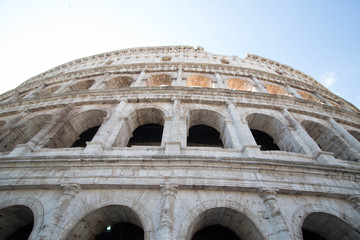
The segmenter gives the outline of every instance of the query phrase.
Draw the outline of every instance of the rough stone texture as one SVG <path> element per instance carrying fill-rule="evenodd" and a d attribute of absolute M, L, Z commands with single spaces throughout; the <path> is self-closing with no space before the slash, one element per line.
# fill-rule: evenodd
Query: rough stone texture
<path fill-rule="evenodd" d="M 360 239 L 360 111 L 352 105 L 329 91 L 308 75 L 290 67 L 265 58 L 249 54 L 244 58 L 212 54 L 199 47 L 173 46 L 127 49 L 74 60 L 31 78 L 15 89 L 0 96 L 0 239 L 5 239 L 22 227 L 33 222 L 33 228 L 29 239 L 93 239 L 108 226 L 123 222 L 131 223 L 143 229 L 145 239 L 169 239 L 190 240 L 201 228 L 219 224 L 228 228 L 242 239 L 256 240 L 302 239 L 302 229 L 313 232 L 327 239 Z M 199 124 L 210 126 L 218 131 L 224 147 L 186 146 L 189 127 Z M 147 123 L 161 124 L 164 128 L 160 146 L 126 146 L 135 129 Z M 260 151 L 249 129 L 261 130 L 271 136 L 281 151 Z M 101 126 L 87 147 L 69 148 L 81 133 L 95 126 Z"/>

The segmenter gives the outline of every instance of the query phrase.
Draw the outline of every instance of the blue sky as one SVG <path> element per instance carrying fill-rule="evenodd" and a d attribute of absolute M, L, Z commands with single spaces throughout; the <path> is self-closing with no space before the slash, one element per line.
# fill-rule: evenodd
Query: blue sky
<path fill-rule="evenodd" d="M 0 93 L 10 90 L 31 77 L 63 63 L 79 58 L 104 52 L 133 47 L 146 46 L 181 45 L 201 46 L 213 53 L 243 57 L 247 52 L 265 57 L 291 66 L 315 78 L 326 86 L 332 91 L 360 108 L 360 0 L 324 1 L 320 0 L 312 1 L 273 0 L 235 1 L 226 0 L 218 1 L 161 0 L 127 1 L 55 0 L 49 1 L 1 0 L 0 5 Z"/>

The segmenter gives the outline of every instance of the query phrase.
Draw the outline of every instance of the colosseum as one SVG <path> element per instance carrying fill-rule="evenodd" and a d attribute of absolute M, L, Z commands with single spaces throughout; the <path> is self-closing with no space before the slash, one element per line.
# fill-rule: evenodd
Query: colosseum
<path fill-rule="evenodd" d="M 115 51 L 78 59 L 56 67 L 29 79 L 16 88 L 0 95 L 0 239 L 62 240 L 66 239 L 197 240 L 289 240 L 351 240 L 360 239 L 360 110 L 328 90 L 310 76 L 287 65 L 249 53 L 243 58 L 213 54 L 200 47 L 178 46 L 137 48 Z"/>

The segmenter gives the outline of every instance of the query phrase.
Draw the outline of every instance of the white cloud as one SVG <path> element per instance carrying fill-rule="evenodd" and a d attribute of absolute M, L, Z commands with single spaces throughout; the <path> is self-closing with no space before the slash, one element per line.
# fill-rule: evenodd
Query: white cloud
<path fill-rule="evenodd" d="M 320 80 L 325 86 L 326 87 L 328 88 L 333 86 L 337 79 L 336 80 L 335 72 L 334 72 L 328 71 L 330 72 L 326 72 L 321 75 Z"/>

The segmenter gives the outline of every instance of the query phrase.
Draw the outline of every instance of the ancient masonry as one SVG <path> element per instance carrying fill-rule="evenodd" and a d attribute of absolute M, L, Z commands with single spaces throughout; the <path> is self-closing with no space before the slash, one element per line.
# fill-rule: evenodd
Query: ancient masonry
<path fill-rule="evenodd" d="M 332 93 L 311 77 L 291 67 L 256 55 L 248 54 L 243 58 L 213 54 L 200 47 L 172 46 L 126 49 L 78 59 L 61 65 L 28 80 L 15 89 L 0 96 L 0 239 L 40 239 L 44 240 L 83 239 L 161 239 L 165 240 L 230 239 L 254 240 L 305 239 L 360 239 L 360 111 L 350 103 Z"/>

